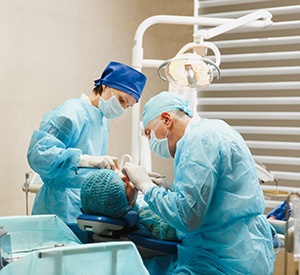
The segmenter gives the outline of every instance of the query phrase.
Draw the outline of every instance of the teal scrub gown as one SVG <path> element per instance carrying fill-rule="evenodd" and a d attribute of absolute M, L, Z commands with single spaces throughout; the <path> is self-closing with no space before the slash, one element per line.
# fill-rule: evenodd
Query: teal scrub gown
<path fill-rule="evenodd" d="M 39 174 L 44 183 L 37 194 L 33 205 L 32 214 L 55 214 L 67 224 L 77 224 L 76 218 L 81 212 L 80 190 L 82 182 L 91 169 L 79 169 L 77 174 L 76 169 L 79 163 L 80 155 L 84 154 L 95 155 L 106 155 L 108 144 L 108 123 L 106 118 L 102 114 L 99 109 L 91 105 L 90 101 L 86 95 L 82 95 L 81 98 L 72 99 L 65 102 L 61 105 L 45 114 L 40 126 L 39 130 L 34 131 L 29 146 L 27 155 L 29 164 L 33 170 Z"/>
<path fill-rule="evenodd" d="M 174 158 L 174 177 L 173 190 L 169 191 L 156 186 L 147 191 L 144 198 L 154 212 L 176 229 L 177 236 L 182 242 L 178 247 L 178 255 L 158 257 L 144 262 L 151 274 L 228 274 L 232 275 L 237 274 L 265 275 L 273 273 L 274 261 L 273 241 L 270 226 L 263 213 L 265 208 L 264 199 L 251 153 L 240 134 L 224 122 L 220 120 L 201 119 L 196 115 L 189 124 L 183 137 L 178 141 Z"/>

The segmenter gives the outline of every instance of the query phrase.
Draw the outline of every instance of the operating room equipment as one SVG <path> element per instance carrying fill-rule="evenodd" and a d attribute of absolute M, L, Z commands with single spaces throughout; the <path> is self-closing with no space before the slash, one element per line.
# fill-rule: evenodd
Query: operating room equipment
<path fill-rule="evenodd" d="M 43 183 L 39 175 L 36 173 L 32 171 L 30 171 L 25 173 L 25 181 L 22 187 L 22 189 L 25 193 L 26 213 L 26 215 L 29 215 L 28 202 L 28 193 L 37 193 Z"/>
<path fill-rule="evenodd" d="M 300 194 L 296 192 L 291 192 L 287 198 L 287 202 L 290 203 L 292 203 L 293 207 L 293 211 L 294 229 L 293 233 L 294 243 L 293 249 L 294 255 L 294 259 L 299 262 L 300 258 Z M 288 226 L 287 224 L 286 231 L 288 231 Z"/>
<path fill-rule="evenodd" d="M 159 67 L 166 62 L 162 60 L 148 59 L 144 59 L 143 55 L 142 40 L 144 33 L 149 26 L 160 23 L 164 24 L 203 25 L 215 26 L 214 28 L 193 34 L 196 38 L 193 43 L 198 43 L 199 48 L 204 48 L 208 46 L 212 48 L 217 58 L 214 68 L 218 68 L 220 60 L 217 48 L 212 44 L 205 44 L 204 39 L 209 39 L 226 32 L 244 25 L 252 27 L 265 27 L 272 24 L 271 17 L 272 19 L 272 14 L 265 10 L 259 10 L 237 19 L 219 18 L 213 18 L 196 16 L 192 17 L 184 16 L 154 16 L 146 19 L 140 24 L 136 31 L 134 40 L 134 46 L 132 50 L 132 64 L 135 69 L 140 70 L 144 67 Z M 140 144 L 139 131 L 140 124 L 139 120 L 140 114 L 140 108 L 139 104 L 136 104 L 133 109 L 132 120 L 132 153 L 131 153 L 134 163 L 139 163 L 140 157 L 139 150 L 141 149 L 135 144 Z M 192 82 L 196 80 L 194 78 L 191 74 L 191 71 L 187 67 L 188 75 Z M 151 171 L 151 162 L 146 162 L 147 165 L 146 170 Z M 186 48 L 182 47 L 184 53 Z M 200 46 L 202 42 L 204 47 Z M 219 75 L 219 70 L 217 69 L 218 73 Z"/>
<path fill-rule="evenodd" d="M 183 88 L 188 87 L 197 89 L 202 88 L 206 88 L 213 80 L 215 70 L 217 73 L 217 79 L 220 79 L 221 73 L 219 66 L 220 62 L 220 53 L 217 47 L 213 43 L 207 42 L 201 42 L 199 43 L 191 43 L 186 45 L 177 53 L 175 57 L 162 63 L 158 69 L 158 73 L 161 78 L 166 81 L 167 79 L 173 86 Z M 207 53 L 207 48 L 211 48 L 215 54 L 216 62 L 215 62 L 210 59 L 202 57 Z M 161 69 L 165 67 L 165 72 L 166 78 L 161 75 Z M 189 49 L 193 49 L 194 53 L 186 53 Z M 199 51 L 202 54 L 198 54 Z"/>
<path fill-rule="evenodd" d="M 87 244 L 83 244 L 69 228 L 55 215 L 37 215 L 33 216 L 20 216 L 0 217 L 0 234 L 1 262 L 0 271 L 1 275 L 18 274 L 26 275 L 53 274 L 57 275 L 76 274 L 80 275 L 87 272 L 90 274 L 120 274 L 148 274 L 143 264 L 140 256 L 136 248 L 132 242 L 118 242 Z"/>
<path fill-rule="evenodd" d="M 1 271 L 1 275 L 21 274 L 24 275 L 38 275 L 42 274 L 47 275 L 65 275 L 70 274 L 74 275 L 89 274 L 122 274 L 127 275 L 138 274 L 149 275 L 136 248 L 132 242 L 111 242 L 109 243 L 85 244 L 77 246 L 58 247 L 45 250 L 33 251 L 26 256 L 6 266 Z"/>
<path fill-rule="evenodd" d="M 75 168 L 75 173 L 78 174 L 79 170 L 82 169 L 89 169 L 94 170 L 94 169 L 98 170 L 101 168 L 95 167 L 91 167 L 83 166 L 79 166 Z"/>
<path fill-rule="evenodd" d="M 256 161 L 271 165 L 272 174 L 285 186 L 277 186 L 281 190 L 286 189 L 287 184 L 299 181 L 300 175 L 296 168 L 300 165 L 298 156 L 292 157 L 281 155 L 286 151 L 299 151 L 300 145 L 296 138 L 300 135 L 299 120 L 299 113 L 296 109 L 300 102 L 297 92 L 300 88 L 300 82 L 296 80 L 299 73 L 299 35 L 294 33 L 299 27 L 299 9 L 299 5 L 287 5 L 283 3 L 275 7 L 272 6 L 272 1 L 261 1 L 260 5 L 253 3 L 253 8 L 249 9 L 246 2 L 240 3 L 241 10 L 231 11 L 233 1 L 195 1 L 194 3 L 194 17 L 176 16 L 153 16 L 142 22 L 136 31 L 132 53 L 132 63 L 137 69 L 150 68 L 157 68 L 165 61 L 145 57 L 142 43 L 146 30 L 155 24 L 194 25 L 194 34 L 198 34 L 194 42 L 200 42 L 201 34 L 206 41 L 206 31 L 214 36 L 213 43 L 222 51 L 222 64 L 226 66 L 222 71 L 222 78 L 227 80 L 223 83 L 212 83 L 206 88 L 198 92 L 197 96 L 193 93 L 186 93 L 194 102 L 193 110 L 198 112 L 200 116 L 211 118 L 218 118 L 234 121 L 233 127 L 246 137 L 246 141 L 250 149 L 255 151 L 254 157 Z M 152 170 L 151 156 L 149 152 L 145 138 L 139 132 L 144 130 L 139 124 L 140 106 L 136 105 L 133 109 L 132 122 L 132 156 L 134 162 L 144 165 L 148 172 Z M 221 33 L 223 24 L 236 21 L 230 19 L 252 14 L 255 8 L 261 8 L 262 5 L 277 19 L 266 28 L 271 18 L 251 22 L 243 27 L 238 27 L 228 31 L 230 38 L 222 37 L 218 40 L 216 35 Z M 274 188 L 268 182 L 262 186 L 263 189 Z M 210 13 L 201 14 L 201 8 L 209 9 Z M 275 207 L 272 201 L 268 201 L 267 207 Z M 216 12 L 214 7 L 224 9 L 224 12 Z M 279 169 L 278 165 L 291 167 L 289 169 Z M 277 78 L 275 82 L 269 80 L 272 76 Z M 255 153 L 261 149 L 265 152 L 260 154 Z M 149 157 L 147 159 L 142 156 L 146 153 Z M 278 155 L 272 153 L 268 151 L 276 151 Z M 271 140 L 273 135 L 276 140 Z M 141 146 L 135 146 L 140 142 Z"/>
<path fill-rule="evenodd" d="M 166 176 L 164 175 L 154 175 L 154 177 L 158 179 L 161 178 L 166 178 Z"/>
<path fill-rule="evenodd" d="M 8 234 L 9 234 L 6 230 L 5 231 L 1 225 L 0 227 L 0 270 L 2 269 L 7 261 L 7 260 L 3 259 L 4 255 L 3 256 L 1 255 L 5 253 L 1 252 L 3 251 L 3 246 L 2 242 L 4 241 L 4 238 L 9 239 Z"/>
<path fill-rule="evenodd" d="M 269 171 L 267 169 L 265 165 L 257 161 L 255 161 L 255 165 L 258 175 L 258 177 L 261 183 L 269 182 L 270 181 L 274 181 L 275 179 L 274 175 Z"/>
<path fill-rule="evenodd" d="M 26 215 L 28 215 L 28 198 L 29 180 L 28 182 L 29 177 L 29 173 L 25 173 L 25 182 L 22 188 L 22 189 L 25 193 L 26 199 Z"/>
<path fill-rule="evenodd" d="M 37 215 L 35 216 L 16 216 L 0 217 L 0 226 L 2 227 L 1 232 L 6 231 L 0 237 L 1 261 L 1 265 L 2 269 L 6 265 L 28 255 L 28 253 L 38 250 L 57 247 L 77 245 L 82 244 L 76 236 L 56 215 Z"/>
<path fill-rule="evenodd" d="M 285 238 L 286 248 L 285 253 L 284 270 L 284 274 L 286 275 L 287 273 L 287 252 L 292 253 L 293 253 L 294 259 L 297 263 L 298 262 L 300 261 L 300 194 L 297 192 L 290 192 L 286 199 L 287 207 L 286 206 L 286 211 L 285 234 Z M 292 217 L 294 218 L 289 218 L 289 212 L 288 214 L 290 204 L 292 204 Z M 300 267 L 300 263 L 299 262 L 299 267 Z"/>
<path fill-rule="evenodd" d="M 177 254 L 177 246 L 179 242 L 175 241 L 158 240 L 151 237 L 149 232 L 144 228 L 141 230 L 137 228 L 133 227 L 130 228 L 125 220 L 121 218 L 118 219 L 100 215 L 94 215 L 82 214 L 78 216 L 77 220 L 80 230 L 86 231 L 93 232 L 93 238 L 95 242 L 120 241 L 132 241 L 137 247 L 143 259 L 151 258 L 155 256 L 160 256 L 170 254 Z"/>
<path fill-rule="evenodd" d="M 150 209 L 148 205 L 144 200 L 142 194 L 138 194 L 133 185 L 128 189 L 134 193 L 127 192 L 127 188 L 122 180 L 116 172 L 106 169 L 102 169 L 94 173 L 91 173 L 84 181 L 82 185 L 81 192 L 82 214 L 77 217 L 77 222 L 81 230 L 94 233 L 94 240 L 100 241 L 104 239 L 109 239 L 105 241 L 119 240 L 119 238 L 132 240 L 135 244 L 140 244 L 141 241 L 148 244 L 157 245 L 156 250 L 160 251 L 166 247 L 165 242 L 160 240 L 173 241 L 171 247 L 176 248 L 177 242 L 176 231 Z"/>
<path fill-rule="evenodd" d="M 299 3 L 289 4 L 283 2 L 275 6 L 275 1 L 251 1 L 247 3 L 252 3 L 251 10 L 243 0 L 238 7 L 232 6 L 233 1 L 196 1 L 200 7 L 196 12 L 199 16 L 222 18 L 238 17 L 247 14 L 257 7 L 263 7 L 271 13 L 273 24 L 265 28 L 239 28 L 231 31 L 229 36 L 217 37 L 212 41 L 222 53 L 222 80 L 212 84 L 197 94 L 197 111 L 200 116 L 210 118 L 220 118 L 230 122 L 232 126 L 242 134 L 256 161 L 265 165 L 273 176 L 275 181 L 270 181 L 267 174 L 266 181 L 261 186 L 264 191 L 278 191 L 278 195 L 266 201 L 267 207 L 275 207 L 274 201 L 279 201 L 290 192 L 295 191 L 299 192 L 299 184 L 300 178 L 299 169 L 300 161 L 299 156 L 300 148 L 299 137 L 300 133 L 299 122 L 300 115 L 299 111 L 300 101 L 299 95 L 300 85 L 299 79 L 300 71 L 300 50 L 299 46 L 300 38 L 298 33 L 300 22 L 299 12 L 300 8 Z M 196 26 L 194 33 L 201 29 L 204 25 Z"/>
<path fill-rule="evenodd" d="M 120 166 L 121 169 L 124 165 L 125 163 L 125 162 L 129 161 L 127 162 L 132 162 L 132 158 L 130 154 L 124 154 L 121 158 L 119 166 Z"/>
<path fill-rule="evenodd" d="M 214 37 L 213 44 L 222 51 L 222 63 L 226 66 L 222 71 L 222 78 L 227 80 L 223 83 L 212 83 L 207 87 L 196 93 L 186 93 L 190 101 L 194 101 L 192 109 L 201 116 L 211 118 L 220 118 L 226 120 L 234 120 L 233 127 L 244 136 L 250 149 L 254 151 L 254 158 L 257 162 L 266 164 L 271 167 L 271 174 L 266 174 L 257 166 L 258 172 L 265 183 L 261 187 L 267 191 L 277 190 L 281 193 L 296 190 L 286 185 L 299 182 L 300 176 L 298 168 L 300 163 L 296 153 L 300 149 L 300 145 L 297 139 L 300 133 L 300 129 L 297 123 L 300 114 L 296 109 L 300 102 L 300 98 L 296 94 L 300 87 L 300 83 L 297 79 L 299 68 L 299 36 L 295 34 L 295 30 L 299 29 L 299 17 L 294 16 L 299 13 L 299 5 L 287 5 L 283 3 L 276 7 L 272 7 L 272 1 L 260 1 L 273 16 L 246 25 L 228 30 L 223 29 L 224 24 L 231 22 L 234 24 L 238 22 L 229 18 L 238 18 L 252 14 L 257 6 L 256 2 L 250 10 L 245 2 L 239 4 L 246 8 L 236 11 L 229 10 L 234 1 L 195 1 L 194 3 L 194 17 L 154 16 L 143 21 L 136 31 L 134 45 L 132 52 L 132 63 L 137 69 L 150 68 L 157 68 L 165 61 L 145 58 L 142 43 L 143 36 L 148 28 L 155 24 L 161 24 L 194 25 L 194 44 L 209 39 L 210 34 Z M 146 141 L 140 133 L 143 129 L 139 123 L 140 105 L 133 107 L 132 126 L 132 154 L 134 162 L 144 165 L 148 172 L 152 170 L 151 156 Z M 201 14 L 201 7 L 214 12 L 213 7 L 220 7 L 224 9 L 228 5 L 227 11 Z M 266 200 L 267 208 L 277 207 L 279 195 L 273 200 Z M 218 41 L 217 36 L 227 31 L 231 35 L 229 39 L 221 37 Z M 281 155 L 286 151 L 291 153 L 294 149 L 295 157 Z M 272 175 L 280 183 L 276 185 L 269 180 Z M 276 17 L 276 21 L 269 25 L 270 19 Z M 268 79 L 273 76 L 277 77 L 276 82 Z M 148 158 L 144 159 L 143 154 L 147 154 Z M 261 149 L 265 153 L 256 153 Z M 279 97 L 281 91 L 286 91 Z M 134 146 L 140 142 L 140 147 Z M 279 169 L 279 164 L 283 169 Z M 287 19 L 283 19 L 284 15 Z"/>

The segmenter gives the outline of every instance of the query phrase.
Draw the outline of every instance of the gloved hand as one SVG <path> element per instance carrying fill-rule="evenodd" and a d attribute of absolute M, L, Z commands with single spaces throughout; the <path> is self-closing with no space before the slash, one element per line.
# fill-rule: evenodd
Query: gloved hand
<path fill-rule="evenodd" d="M 116 157 L 108 156 L 109 155 L 103 156 L 94 156 L 86 155 L 82 155 L 80 156 L 79 167 L 97 167 L 101 169 L 105 169 L 103 168 L 114 170 L 119 169 L 118 162 L 117 158 Z"/>
<path fill-rule="evenodd" d="M 144 194 L 148 191 L 147 190 L 155 185 L 151 180 L 151 178 L 149 177 L 147 172 L 143 166 L 141 166 L 131 163 L 127 162 L 122 169 L 123 174 L 127 175 L 134 186 Z"/>
<path fill-rule="evenodd" d="M 148 175 L 151 179 L 153 183 L 160 187 L 162 187 L 166 189 L 171 189 L 171 184 L 167 183 L 164 178 L 166 177 L 156 172 L 149 172 Z"/>

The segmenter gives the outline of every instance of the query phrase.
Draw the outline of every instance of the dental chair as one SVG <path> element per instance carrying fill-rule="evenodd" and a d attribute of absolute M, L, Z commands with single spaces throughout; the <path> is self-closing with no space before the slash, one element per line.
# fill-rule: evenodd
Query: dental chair
<path fill-rule="evenodd" d="M 152 238 L 150 233 L 146 228 L 139 225 L 139 228 L 137 225 L 139 219 L 137 211 L 129 211 L 126 215 L 118 219 L 105 216 L 99 216 L 86 214 L 82 214 L 77 217 L 77 223 L 80 230 L 87 232 L 92 232 L 94 242 L 108 242 L 121 240 L 132 241 L 137 247 L 143 259 L 170 254 L 177 254 L 177 245 L 181 243 L 179 242 L 160 240 Z M 256 163 L 259 179 L 265 182 L 270 178 L 270 174 L 260 163 Z M 274 247 L 277 247 L 278 244 L 274 241 Z M 275 229 L 277 230 L 275 224 Z"/>
<path fill-rule="evenodd" d="M 161 256 L 171 254 L 177 254 L 177 246 L 180 242 L 161 240 L 152 238 L 150 232 L 142 225 L 137 225 L 139 218 L 138 213 L 134 211 L 130 211 L 119 219 L 103 216 L 90 215 L 86 214 L 80 214 L 77 218 L 77 222 L 80 229 L 87 232 L 93 232 L 93 236 L 94 242 L 121 241 L 132 241 L 136 246 L 143 259 L 151 258 L 157 256 Z"/>

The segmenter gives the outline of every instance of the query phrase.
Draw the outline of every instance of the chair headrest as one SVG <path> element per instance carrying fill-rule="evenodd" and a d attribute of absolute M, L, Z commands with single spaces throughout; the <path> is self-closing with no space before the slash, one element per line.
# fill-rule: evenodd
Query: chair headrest
<path fill-rule="evenodd" d="M 129 211 L 125 213 L 122 217 L 125 221 L 127 226 L 131 227 L 138 224 L 139 220 L 139 216 L 137 212 L 132 210 L 129 210 Z"/>

